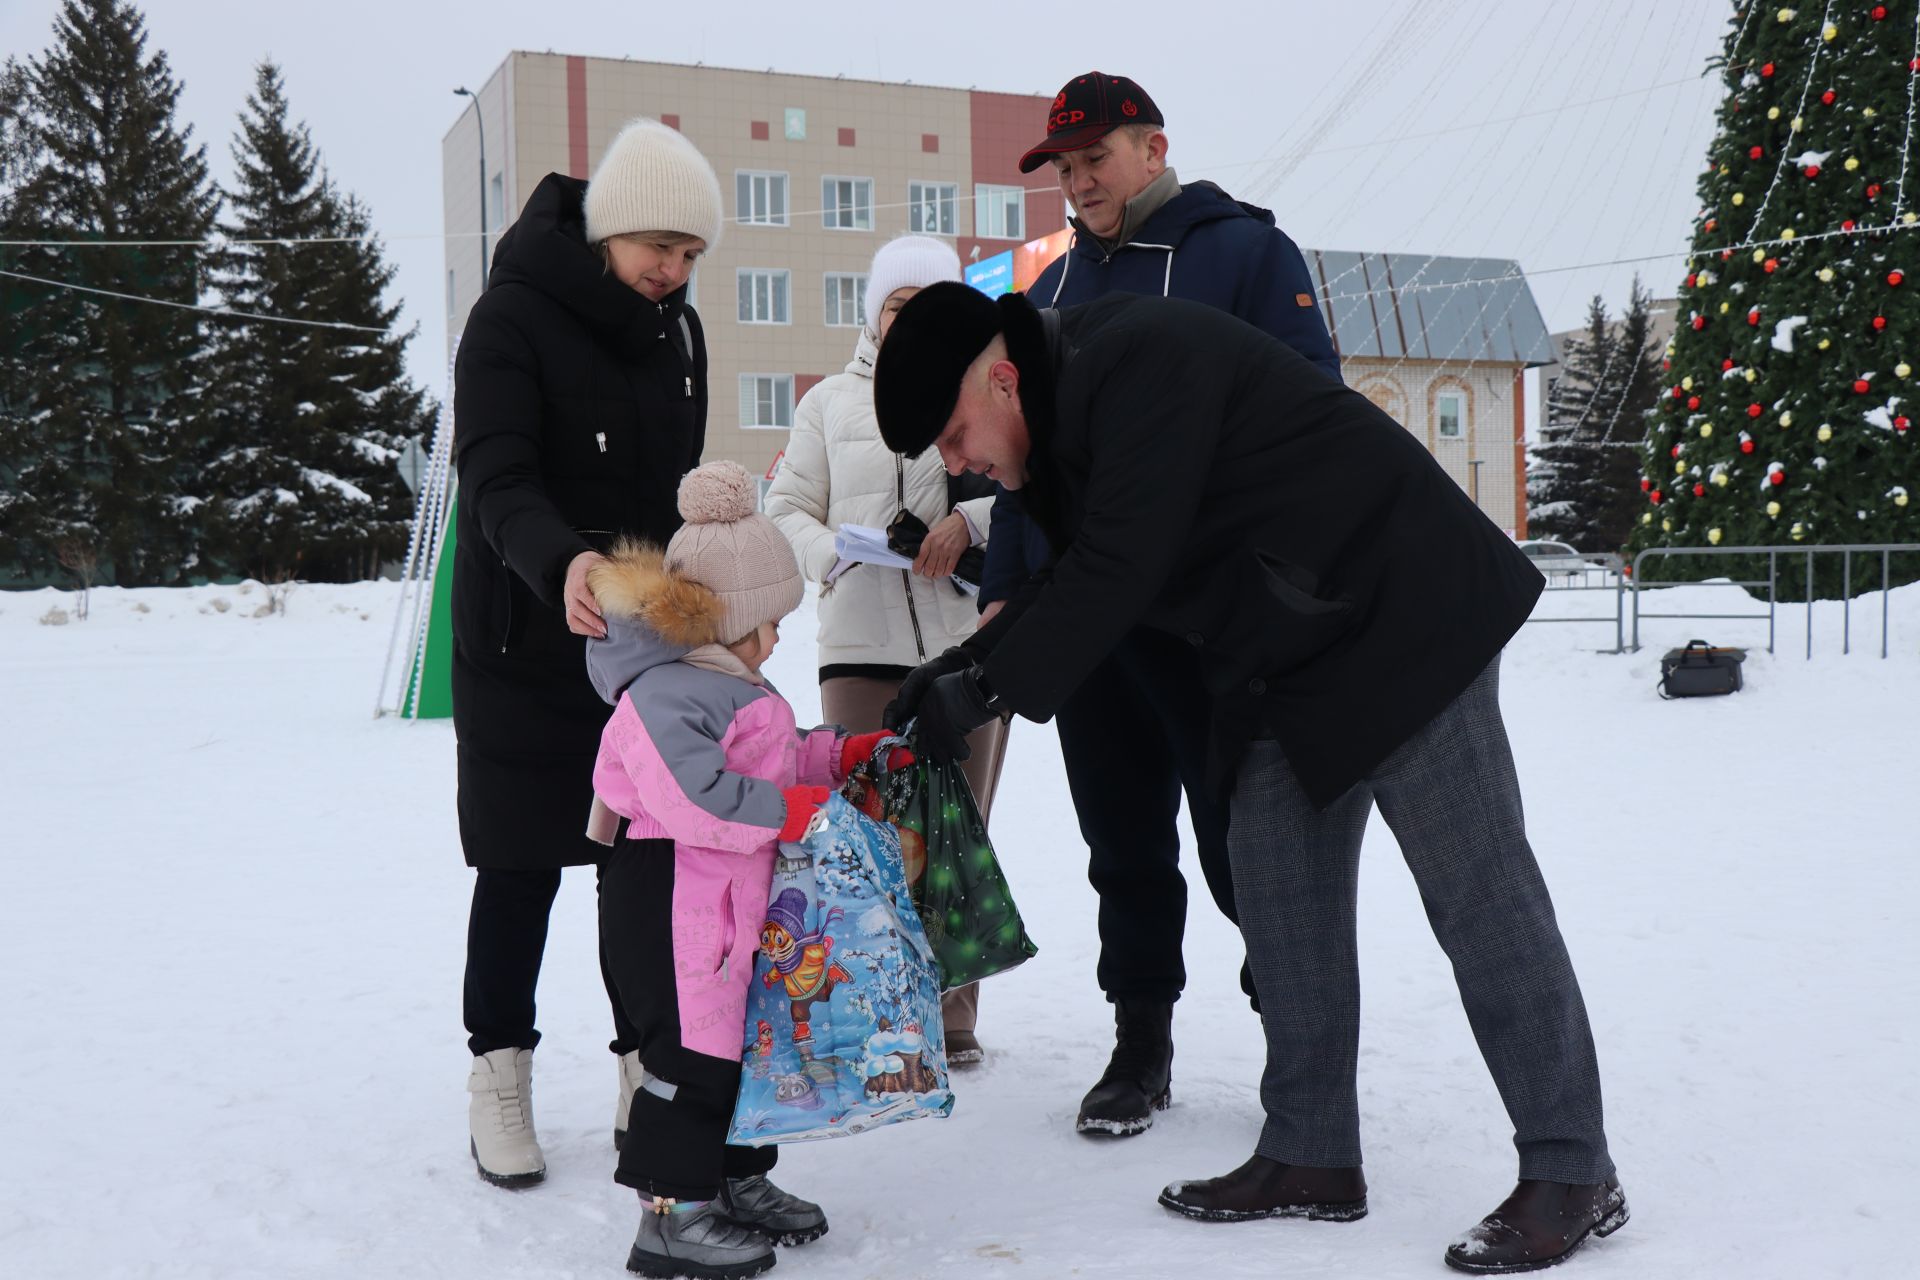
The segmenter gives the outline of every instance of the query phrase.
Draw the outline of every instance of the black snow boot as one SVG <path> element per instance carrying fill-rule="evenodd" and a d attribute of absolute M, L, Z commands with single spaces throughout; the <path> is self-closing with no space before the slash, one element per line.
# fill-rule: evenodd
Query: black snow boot
<path fill-rule="evenodd" d="M 1104 1074 L 1084 1098 L 1076 1122 L 1077 1132 L 1095 1136 L 1131 1136 L 1145 1131 L 1152 1126 L 1152 1111 L 1164 1110 L 1170 1105 L 1171 1031 L 1172 1003 L 1121 999 L 1115 1002 L 1116 1045 Z"/>
<path fill-rule="evenodd" d="M 1169 1184 L 1158 1199 L 1165 1208 L 1202 1221 L 1233 1222 L 1275 1217 L 1300 1217 L 1318 1221 L 1352 1222 L 1367 1215 L 1367 1186 L 1360 1168 L 1315 1168 L 1287 1165 L 1256 1154 L 1240 1167 L 1221 1177 Z"/>

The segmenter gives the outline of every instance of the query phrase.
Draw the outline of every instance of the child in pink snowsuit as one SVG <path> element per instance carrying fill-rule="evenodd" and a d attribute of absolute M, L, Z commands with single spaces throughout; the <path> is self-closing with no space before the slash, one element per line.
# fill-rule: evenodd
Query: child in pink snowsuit
<path fill-rule="evenodd" d="M 594 771 L 598 836 L 612 840 L 608 812 L 628 818 L 627 833 L 607 862 L 601 892 L 604 958 L 626 1014 L 639 1031 L 639 1079 L 615 1179 L 641 1192 L 646 1207 L 628 1267 L 646 1274 L 752 1275 L 773 1264 L 771 1242 L 800 1243 L 826 1232 L 822 1211 L 767 1181 L 777 1149 L 728 1146 L 726 1138 L 740 1078 L 747 992 L 768 900 L 777 840 L 795 840 L 851 764 L 871 752 L 882 734 L 848 737 L 834 727 L 798 732 L 792 709 L 759 672 L 777 640 L 778 621 L 800 604 L 803 584 L 787 539 L 754 508 L 754 485 L 742 467 L 723 461 L 690 471 L 679 490 L 683 526 L 664 550 L 628 542 L 590 571 L 588 582 L 607 624 L 607 637 L 588 641 L 587 663 L 595 688 L 613 706 Z"/>

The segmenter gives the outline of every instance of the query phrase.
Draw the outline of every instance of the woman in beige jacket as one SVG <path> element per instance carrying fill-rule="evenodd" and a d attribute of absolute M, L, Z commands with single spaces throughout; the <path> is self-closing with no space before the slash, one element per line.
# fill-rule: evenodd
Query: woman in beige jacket
<path fill-rule="evenodd" d="M 949 576 L 963 551 L 986 542 L 992 496 L 950 504 L 948 478 L 935 450 L 909 461 L 883 443 L 872 409 L 873 364 L 893 314 L 924 285 L 961 278 L 960 261 L 950 244 L 930 237 L 909 234 L 882 246 L 870 268 L 865 295 L 866 314 L 854 355 L 844 372 L 820 382 L 801 400 L 785 456 L 766 497 L 766 512 L 791 542 L 804 575 L 820 585 L 818 642 L 823 718 L 855 733 L 880 729 L 882 712 L 910 670 L 968 637 L 978 625 L 976 601 Z M 916 515 L 930 530 L 911 570 L 840 562 L 834 536 L 843 523 L 884 528 L 904 509 Z M 976 1064 L 984 1058 L 976 1034 L 977 984 L 949 991 L 943 1002 L 949 1061 L 956 1066 Z M 962 765 L 984 817 L 988 815 L 1004 755 L 1006 725 L 996 721 L 970 736 L 971 758 Z"/>

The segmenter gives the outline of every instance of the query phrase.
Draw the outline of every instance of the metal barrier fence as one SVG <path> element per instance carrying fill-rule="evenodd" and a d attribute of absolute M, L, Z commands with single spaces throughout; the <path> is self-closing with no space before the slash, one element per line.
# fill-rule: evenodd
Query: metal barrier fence
<path fill-rule="evenodd" d="M 1650 619 L 1765 619 L 1768 625 L 1768 653 L 1775 652 L 1780 557 L 1804 557 L 1806 566 L 1806 657 L 1811 657 L 1813 642 L 1813 584 L 1815 555 L 1842 555 L 1843 653 L 1850 653 L 1852 558 L 1857 554 L 1878 555 L 1881 567 L 1881 658 L 1888 657 L 1890 561 L 1892 554 L 1920 552 L 1920 544 L 1850 544 L 1803 547 L 1705 547 L 1649 548 L 1635 555 L 1632 574 L 1632 650 L 1640 650 L 1639 624 L 1643 616 Z M 1734 614 L 1641 613 L 1640 594 L 1643 589 L 1687 584 L 1673 583 L 1644 584 L 1642 566 L 1651 558 L 1732 555 L 1766 556 L 1769 576 L 1763 581 L 1732 581 L 1690 584 L 1767 589 L 1766 611 Z"/>
<path fill-rule="evenodd" d="M 1575 569 L 1557 568 L 1550 562 L 1540 569 L 1547 580 L 1547 594 L 1568 591 L 1612 591 L 1615 595 L 1615 611 L 1616 643 L 1613 649 L 1600 652 L 1620 653 L 1625 651 L 1624 622 L 1625 617 L 1626 565 L 1620 556 L 1612 554 L 1583 554 L 1578 559 L 1590 567 Z M 1565 617 L 1535 617 L 1528 618 L 1528 623 L 1593 623 L 1606 621 L 1604 616 Z M 1592 577 L 1597 574 L 1602 578 L 1599 584 L 1592 583 Z"/>

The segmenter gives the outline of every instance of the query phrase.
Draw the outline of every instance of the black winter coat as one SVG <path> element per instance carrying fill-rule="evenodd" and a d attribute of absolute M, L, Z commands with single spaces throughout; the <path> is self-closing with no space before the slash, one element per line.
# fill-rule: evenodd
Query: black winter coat
<path fill-rule="evenodd" d="M 1016 712 L 1046 720 L 1135 624 L 1169 633 L 1191 644 L 1214 700 L 1213 782 L 1225 791 L 1250 738 L 1277 738 L 1313 803 L 1323 807 L 1363 777 L 1463 691 L 1523 623 L 1543 586 L 1542 577 L 1411 433 L 1359 394 L 1334 381 L 1284 344 L 1215 308 L 1178 300 L 1113 295 L 1079 307 L 1027 314 L 1031 336 L 1012 343 L 1032 444 L 1023 503 L 1061 552 L 978 638 L 990 687 Z"/>
<path fill-rule="evenodd" d="M 469 315 L 456 358 L 454 458 L 459 481 L 455 535 L 452 690 L 458 749 L 460 834 L 468 865 L 519 870 L 585 864 L 605 853 L 582 835 L 592 798 L 591 772 L 607 710 L 587 679 L 583 640 L 566 628 L 561 596 L 567 566 L 582 550 L 604 550 L 622 533 L 662 543 L 678 528 L 677 483 L 698 462 L 704 443 L 707 363 L 702 329 L 682 290 L 658 305 L 618 282 L 584 238 L 582 180 L 549 174 L 496 250 L 488 287 Z"/>

